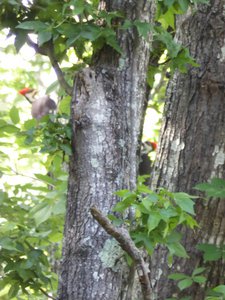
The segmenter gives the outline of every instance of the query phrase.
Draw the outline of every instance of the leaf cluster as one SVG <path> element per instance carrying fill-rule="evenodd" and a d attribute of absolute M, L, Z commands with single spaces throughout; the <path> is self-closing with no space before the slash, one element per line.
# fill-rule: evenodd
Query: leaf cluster
<path fill-rule="evenodd" d="M 50 115 L 42 118 L 39 122 L 35 120 L 27 120 L 21 123 L 19 111 L 14 105 L 9 112 L 9 118 L 3 118 L 0 122 L 0 153 L 2 157 L 2 162 L 0 168 L 1 176 L 11 176 L 24 178 L 23 182 L 11 184 L 4 183 L 3 189 L 0 193 L 0 206 L 1 214 L 0 241 L 1 257 L 0 262 L 2 279 L 1 284 L 2 289 L 7 288 L 9 300 L 19 294 L 36 295 L 40 298 L 40 293 L 46 292 L 46 289 L 56 290 L 56 271 L 54 267 L 60 255 L 63 223 L 63 217 L 65 213 L 65 203 L 67 183 L 66 163 L 71 152 L 70 145 L 71 132 L 67 114 Z M 26 173 L 26 168 L 22 174 L 18 165 L 26 160 L 30 168 L 34 167 L 32 175 Z M 17 152 L 18 162 L 14 161 L 11 153 L 6 150 L 10 148 Z M 42 164 L 42 170 L 35 170 L 36 167 L 40 168 Z M 44 175 L 43 169 L 47 171 Z"/>
<path fill-rule="evenodd" d="M 178 287 L 181 291 L 189 287 L 195 283 L 202 285 L 207 281 L 207 277 L 203 274 L 207 272 L 207 267 L 199 267 L 195 269 L 191 275 L 187 275 L 183 273 L 174 273 L 168 276 L 168 278 L 178 281 Z M 208 200 L 210 198 L 217 199 L 219 198 L 222 199 L 225 197 L 224 191 L 225 185 L 225 180 L 218 178 L 212 178 L 210 182 L 206 183 L 197 184 L 194 189 L 205 192 Z M 225 244 L 217 245 L 213 244 L 201 243 L 196 246 L 196 249 L 203 252 L 203 259 L 205 264 L 213 261 L 224 260 L 225 258 Z M 225 285 L 219 285 L 213 288 L 208 289 L 207 293 L 206 300 L 220 300 L 225 298 Z M 170 298 L 166 300 L 174 300 L 178 298 Z M 189 299 L 187 296 L 180 299 Z"/>
<path fill-rule="evenodd" d="M 171 264 L 173 255 L 187 258 L 188 256 L 184 248 L 181 243 L 181 234 L 177 232 L 177 227 L 182 224 L 193 229 L 197 226 L 197 224 L 193 217 L 195 213 L 193 208 L 194 204 L 193 197 L 185 193 L 173 193 L 161 188 L 157 193 L 151 190 L 143 184 L 143 176 L 135 191 L 123 190 L 116 192 L 116 194 L 123 199 L 115 205 L 114 211 L 124 214 L 130 209 L 134 212 L 134 218 L 131 220 L 126 220 L 125 222 L 130 228 L 130 234 L 135 243 L 139 247 L 144 247 L 148 252 L 150 256 L 153 252 L 154 248 L 159 244 L 164 245 L 169 251 L 169 255 L 168 259 Z M 115 220 L 118 222 L 123 220 Z"/>
<path fill-rule="evenodd" d="M 94 49 L 100 49 L 105 43 L 112 47 L 121 54 L 121 50 L 116 39 L 116 34 L 115 29 L 117 19 L 122 17 L 122 14 L 118 12 L 107 12 L 104 10 L 98 10 L 99 1 L 94 0 L 90 1 L 78 0 L 73 0 L 65 2 L 57 0 L 50 0 L 46 1 L 38 0 L 39 1 L 30 2 L 26 5 L 19 1 L 9 1 L 0 5 L 1 10 L 0 21 L 2 28 L 10 28 L 10 34 L 16 35 L 15 44 L 17 51 L 29 40 L 29 34 L 32 33 L 36 34 L 38 46 L 40 47 L 40 53 L 46 54 L 48 42 L 53 41 L 54 46 L 54 50 L 58 60 L 65 58 L 67 50 L 72 47 L 79 59 L 88 60 L 85 56 L 87 42 L 91 42 Z M 10 23 L 7 21 L 10 13 Z"/>
<path fill-rule="evenodd" d="M 177 280 L 178 282 L 178 287 L 181 291 L 189 287 L 194 283 L 202 284 L 206 282 L 207 278 L 201 274 L 205 271 L 206 268 L 202 267 L 200 267 L 195 269 L 194 269 L 193 273 L 189 276 L 185 274 L 181 273 L 174 273 L 168 276 L 169 279 Z"/>

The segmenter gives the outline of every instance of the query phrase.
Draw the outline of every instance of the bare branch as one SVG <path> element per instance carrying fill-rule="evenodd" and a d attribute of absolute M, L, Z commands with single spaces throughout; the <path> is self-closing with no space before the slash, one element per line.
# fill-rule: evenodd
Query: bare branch
<path fill-rule="evenodd" d="M 42 55 L 48 56 L 52 66 L 57 76 L 59 83 L 68 95 L 72 96 L 72 88 L 67 82 L 64 77 L 64 75 L 59 65 L 54 52 L 54 47 L 52 43 L 52 41 L 50 41 L 46 43 L 42 46 L 41 47 L 39 46 L 28 37 L 27 38 L 27 44 L 33 48 L 36 52 Z"/>
<path fill-rule="evenodd" d="M 55 298 L 47 293 L 48 292 L 44 292 L 46 291 L 40 287 L 39 290 L 46 296 L 51 299 L 56 300 L 56 298 Z"/>
<path fill-rule="evenodd" d="M 53 51 L 49 51 L 49 55 L 48 56 L 55 72 L 57 76 L 59 82 L 61 86 L 65 91 L 68 95 L 72 96 L 72 88 L 66 81 L 64 77 L 64 75 L 60 67 L 59 66 L 58 62 L 55 56 Z"/>
<path fill-rule="evenodd" d="M 107 233 L 116 239 L 119 243 L 122 249 L 129 255 L 130 255 L 134 262 L 136 266 L 137 271 L 143 294 L 144 300 L 151 300 L 151 288 L 150 281 L 148 275 L 148 269 L 147 269 L 143 258 L 141 253 L 137 247 L 135 245 L 128 232 L 125 228 L 117 228 L 113 226 L 107 217 L 103 215 L 104 214 L 94 206 L 90 208 L 91 213 L 93 217 L 104 229 Z"/>

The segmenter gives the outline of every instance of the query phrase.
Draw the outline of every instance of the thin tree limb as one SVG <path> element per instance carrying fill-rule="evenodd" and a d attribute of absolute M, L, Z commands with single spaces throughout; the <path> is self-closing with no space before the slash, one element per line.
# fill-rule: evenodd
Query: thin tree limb
<path fill-rule="evenodd" d="M 39 290 L 46 296 L 51 299 L 56 300 L 56 298 L 48 294 L 45 290 L 40 287 Z"/>
<path fill-rule="evenodd" d="M 21 173 L 17 171 L 10 167 L 11 171 L 15 174 L 4 173 L 5 175 L 10 176 L 16 176 L 14 175 L 24 177 L 31 179 L 35 181 L 40 181 L 38 182 L 46 183 L 46 182 L 40 179 L 36 178 L 35 177 L 24 174 Z M 48 183 L 48 185 L 54 188 L 56 186 L 50 183 Z"/>
<path fill-rule="evenodd" d="M 58 79 L 59 83 L 68 95 L 72 96 L 72 87 L 69 85 L 65 79 L 64 75 L 59 65 L 54 52 L 54 47 L 52 43 L 52 41 L 50 41 L 46 43 L 42 46 L 41 47 L 39 46 L 28 37 L 27 38 L 27 44 L 33 48 L 36 52 L 42 55 L 48 56 L 52 66 L 55 72 Z"/>
<path fill-rule="evenodd" d="M 135 263 L 139 279 L 141 286 L 143 297 L 144 300 L 151 300 L 151 288 L 150 281 L 148 275 L 148 269 L 147 269 L 143 258 L 140 251 L 139 250 L 135 245 L 128 232 L 125 228 L 117 228 L 113 226 L 107 217 L 103 215 L 104 214 L 94 206 L 90 208 L 91 213 L 93 217 L 103 228 L 106 232 L 117 240 L 124 251 L 130 255 L 134 262 Z"/>

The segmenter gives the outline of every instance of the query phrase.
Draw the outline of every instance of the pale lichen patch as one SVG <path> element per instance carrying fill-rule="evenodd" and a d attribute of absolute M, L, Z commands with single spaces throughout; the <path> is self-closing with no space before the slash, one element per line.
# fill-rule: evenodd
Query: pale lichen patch
<path fill-rule="evenodd" d="M 224 165 L 225 161 L 225 157 L 224 146 L 220 147 L 217 145 L 215 145 L 214 150 L 212 154 L 214 156 L 215 156 L 214 164 L 215 170 L 218 166 L 223 165 Z"/>
<path fill-rule="evenodd" d="M 185 143 L 180 141 L 180 137 L 178 137 L 178 138 L 172 141 L 171 146 L 172 154 L 169 161 L 168 165 L 167 174 L 169 178 L 175 177 L 178 171 L 178 165 L 181 149 L 182 151 L 185 147 Z M 172 185 L 172 182 L 171 183 Z"/>
<path fill-rule="evenodd" d="M 108 239 L 105 243 L 103 248 L 99 255 L 101 261 L 104 267 L 113 269 L 115 271 L 120 268 L 121 268 L 121 263 L 118 264 L 118 260 L 122 258 L 124 254 L 123 250 L 121 248 L 116 240 L 112 239 Z"/>
<path fill-rule="evenodd" d="M 224 40 L 224 44 L 221 48 L 220 60 L 222 63 L 225 59 L 225 38 Z"/>

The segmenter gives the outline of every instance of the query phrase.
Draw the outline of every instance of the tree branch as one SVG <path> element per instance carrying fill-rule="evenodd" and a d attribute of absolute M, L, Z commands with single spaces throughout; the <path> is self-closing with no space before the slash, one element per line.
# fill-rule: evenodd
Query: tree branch
<path fill-rule="evenodd" d="M 45 291 L 45 290 L 40 287 L 39 290 L 46 296 L 51 299 L 56 300 L 56 298 L 50 295 L 46 292 Z"/>
<path fill-rule="evenodd" d="M 33 48 L 36 52 L 42 55 L 48 56 L 52 66 L 55 72 L 58 79 L 59 83 L 68 95 L 72 96 L 72 88 L 67 82 L 64 77 L 64 75 L 59 65 L 54 52 L 54 47 L 52 43 L 52 41 L 50 41 L 46 43 L 42 46 L 41 47 L 39 46 L 28 37 L 27 38 L 27 44 Z"/>
<path fill-rule="evenodd" d="M 129 255 L 130 255 L 134 262 L 135 263 L 141 287 L 144 300 L 151 300 L 151 288 L 150 281 L 148 275 L 148 271 L 146 267 L 145 263 L 140 251 L 139 250 L 135 245 L 128 232 L 125 228 L 117 228 L 112 225 L 108 218 L 103 215 L 104 214 L 94 206 L 90 208 L 91 213 L 93 217 L 103 228 L 107 233 L 116 239 L 119 243 L 122 249 Z"/>

